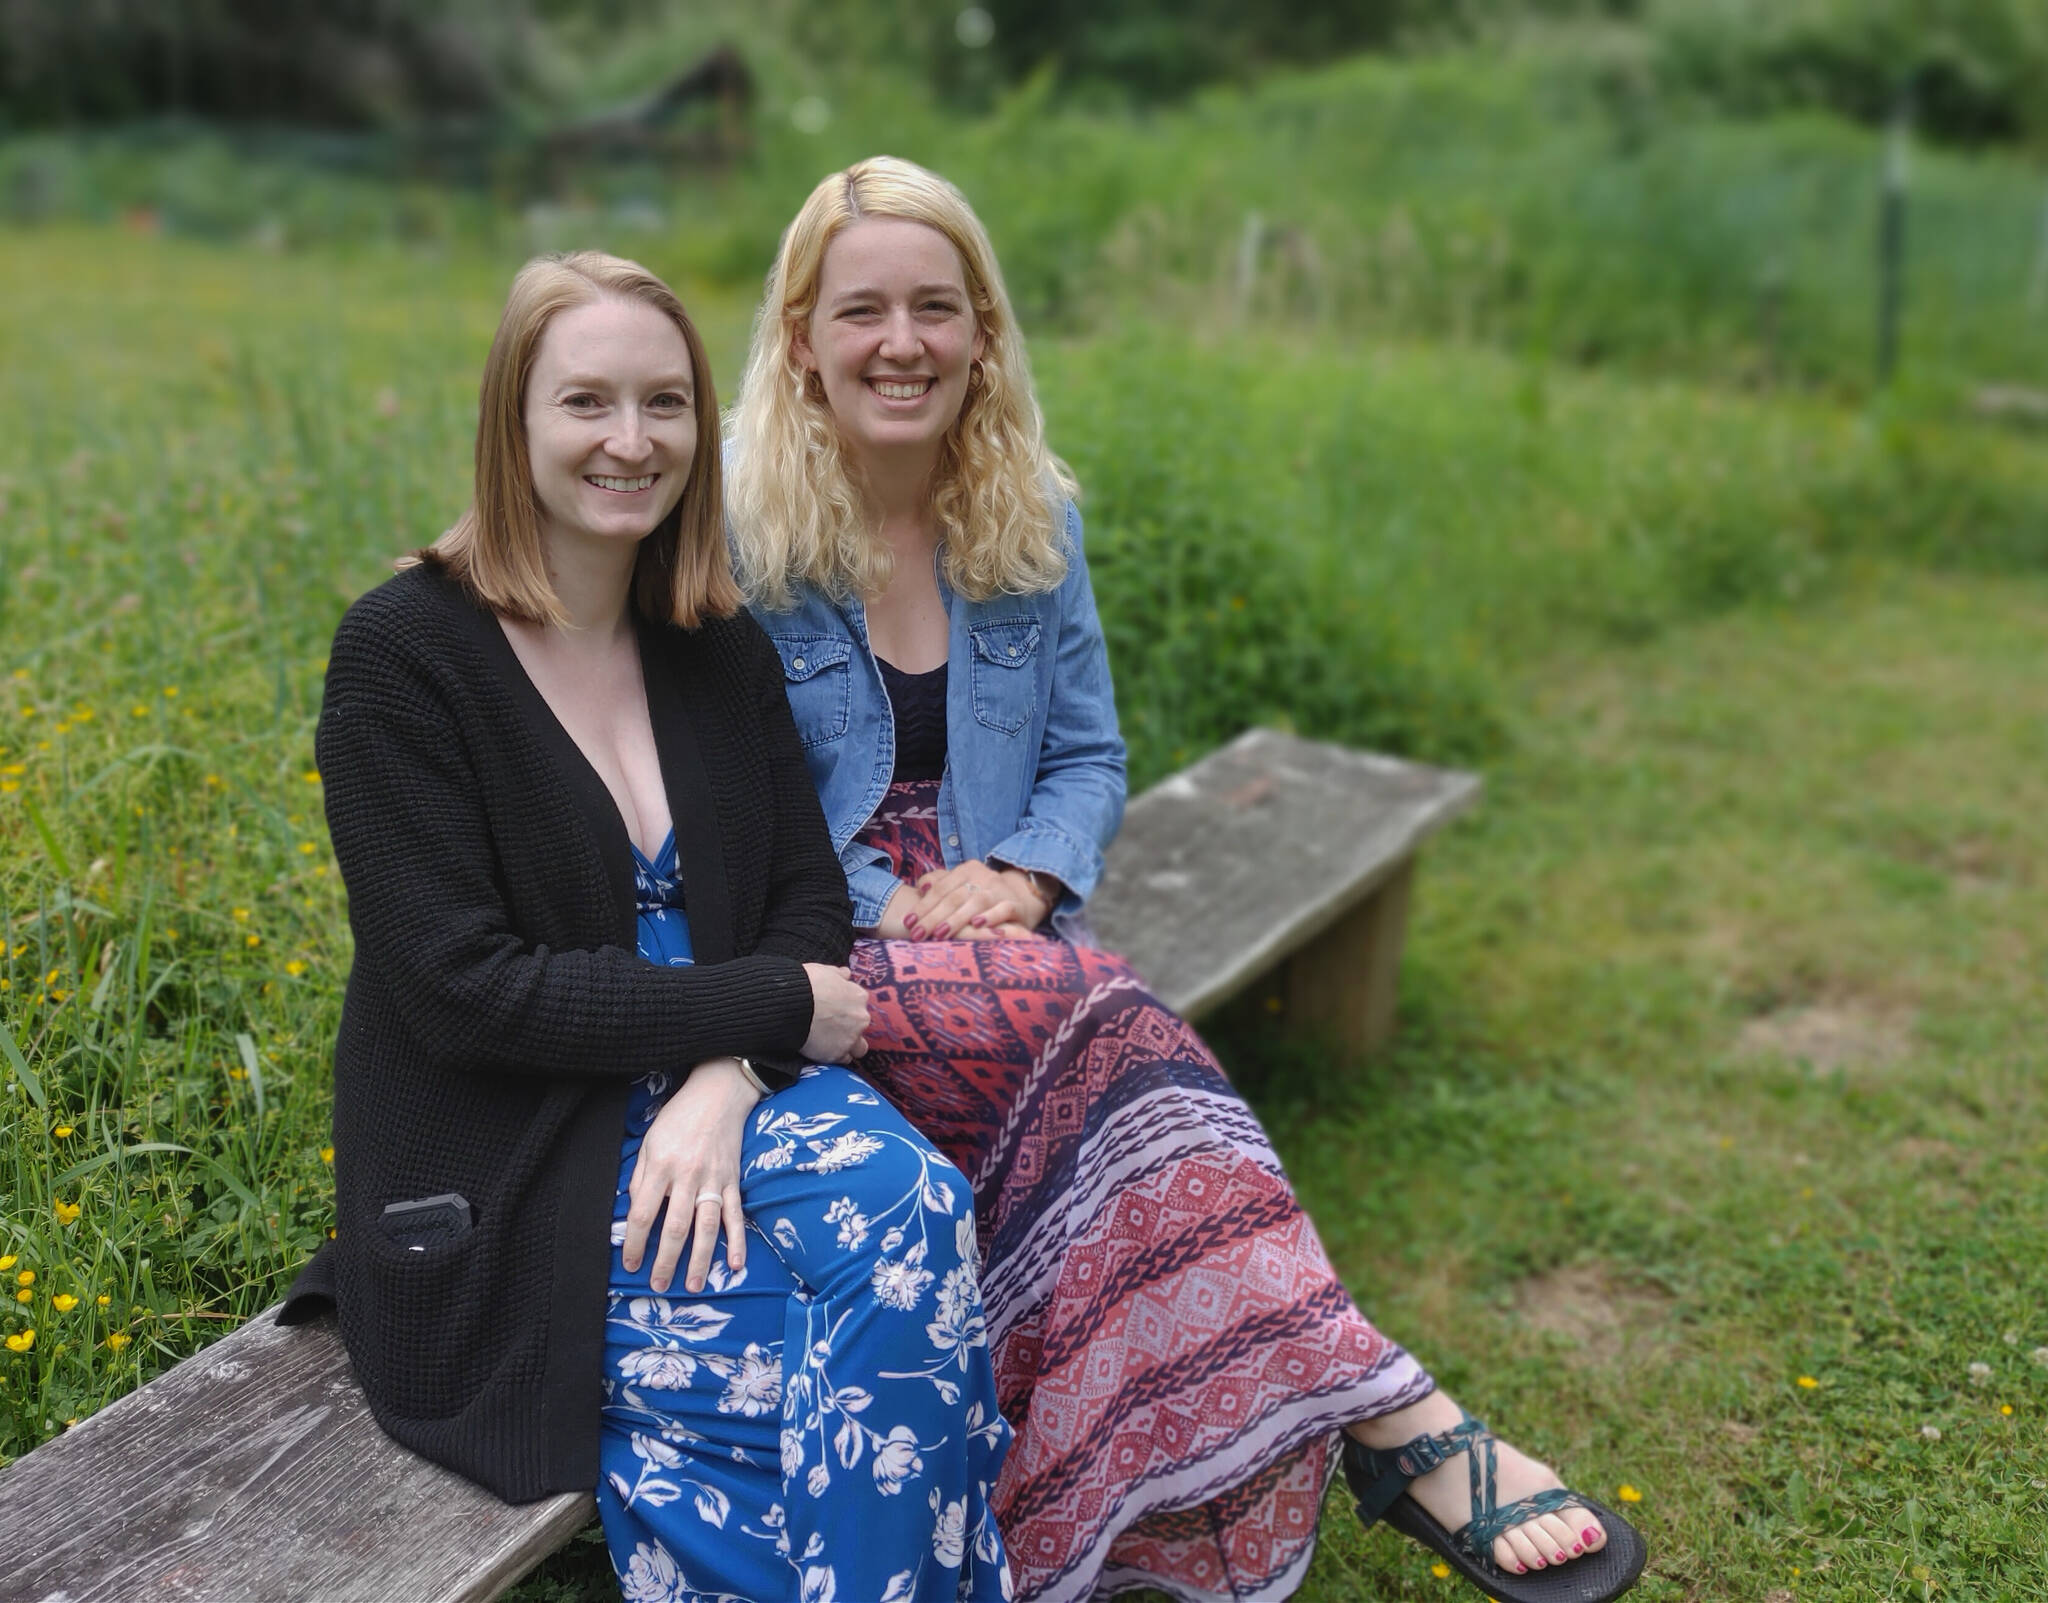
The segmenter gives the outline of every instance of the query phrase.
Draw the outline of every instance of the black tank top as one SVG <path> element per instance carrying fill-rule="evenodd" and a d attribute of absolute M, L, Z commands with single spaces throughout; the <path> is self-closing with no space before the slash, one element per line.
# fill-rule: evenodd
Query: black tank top
<path fill-rule="evenodd" d="M 884 659 L 877 658 L 894 717 L 896 747 L 893 782 L 943 779 L 947 748 L 946 709 L 949 666 L 945 663 L 925 673 L 906 673 Z"/>

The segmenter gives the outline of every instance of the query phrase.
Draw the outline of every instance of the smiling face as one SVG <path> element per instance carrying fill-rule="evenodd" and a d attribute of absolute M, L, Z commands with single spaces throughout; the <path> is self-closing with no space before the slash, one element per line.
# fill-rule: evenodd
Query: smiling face
<path fill-rule="evenodd" d="M 555 315 L 540 339 L 526 385 L 523 416 L 530 467 L 547 540 L 638 543 L 676 506 L 687 484 L 697 445 L 696 395 L 690 350 L 679 328 L 657 308 L 636 300 L 606 296 Z"/>
<path fill-rule="evenodd" d="M 801 365 L 817 375 L 843 441 L 857 460 L 936 448 L 959 415 L 968 393 L 970 365 L 982 355 L 985 339 L 968 295 L 960 255 L 944 234 L 926 224 L 898 218 L 869 217 L 848 225 L 829 242 L 820 264 L 817 299 L 808 321 L 793 332 L 792 347 Z"/>

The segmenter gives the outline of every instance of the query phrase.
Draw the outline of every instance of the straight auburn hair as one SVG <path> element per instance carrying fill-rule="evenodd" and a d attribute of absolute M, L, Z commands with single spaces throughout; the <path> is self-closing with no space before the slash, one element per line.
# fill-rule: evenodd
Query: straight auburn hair
<path fill-rule="evenodd" d="M 1047 446 L 1024 347 L 988 234 L 959 189 L 938 175 L 902 159 L 877 155 L 819 182 L 784 234 L 753 329 L 750 354 L 727 434 L 732 448 L 730 506 L 734 555 L 747 592 L 773 611 L 787 609 L 799 584 L 839 597 L 877 594 L 887 582 L 892 563 L 826 400 L 795 353 L 794 335 L 813 316 L 825 251 L 838 233 L 866 218 L 902 218 L 937 229 L 959 254 L 967 296 L 986 342 L 960 413 L 945 433 L 926 502 L 943 536 L 943 564 L 949 587 L 969 599 L 1050 591 L 1066 573 L 1065 502 L 1078 492 L 1074 478 Z"/>
<path fill-rule="evenodd" d="M 564 311 L 608 298 L 637 301 L 657 309 L 679 329 L 690 354 L 698 435 L 690 473 L 678 505 L 640 542 L 632 584 L 633 606 L 648 619 L 694 629 L 707 617 L 732 617 L 743 604 L 725 545 L 718 409 L 709 362 L 701 338 L 676 294 L 655 274 L 633 261 L 589 250 L 538 257 L 528 262 L 514 278 L 481 378 L 472 506 L 437 541 L 399 561 L 400 568 L 426 563 L 450 573 L 477 599 L 497 612 L 531 623 L 567 626 L 568 619 L 546 571 L 542 535 L 544 515 L 535 492 L 523 414 L 526 388 L 540 342 L 553 319 Z"/>

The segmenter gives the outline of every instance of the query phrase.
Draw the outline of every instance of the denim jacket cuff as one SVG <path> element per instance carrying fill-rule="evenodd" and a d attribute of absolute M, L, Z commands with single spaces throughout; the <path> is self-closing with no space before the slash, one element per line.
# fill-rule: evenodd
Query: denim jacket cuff
<path fill-rule="evenodd" d="M 856 930 L 871 930 L 878 926 L 888 902 L 902 883 L 883 862 L 874 862 L 851 871 L 848 876 L 848 885 L 853 907 L 853 923 Z"/>
<path fill-rule="evenodd" d="M 986 858 L 1012 867 L 1051 874 L 1067 887 L 1076 905 L 1092 892 L 1100 876 L 1102 856 L 1097 848 L 1044 821 L 1026 817 L 1017 831 L 986 852 Z"/>

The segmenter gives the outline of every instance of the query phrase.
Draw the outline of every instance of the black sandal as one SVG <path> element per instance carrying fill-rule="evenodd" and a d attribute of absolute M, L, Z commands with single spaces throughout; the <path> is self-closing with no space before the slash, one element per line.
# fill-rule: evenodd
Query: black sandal
<path fill-rule="evenodd" d="M 1628 1522 L 1595 1501 L 1564 1488 L 1552 1488 L 1499 1507 L 1496 1503 L 1495 1476 L 1497 1459 L 1494 1435 L 1467 1412 L 1457 1426 L 1440 1434 L 1419 1436 L 1396 1450 L 1371 1449 L 1347 1435 L 1343 1438 L 1343 1467 L 1361 1519 L 1368 1527 L 1379 1519 L 1433 1551 L 1499 1603 L 1607 1603 L 1633 1587 L 1647 1560 L 1644 1539 Z M 1599 1520 L 1607 1535 L 1603 1545 L 1562 1565 L 1521 1573 L 1501 1569 L 1490 1556 L 1495 1539 L 1507 1530 L 1540 1515 L 1570 1508 L 1587 1510 Z M 1408 1483 L 1463 1451 L 1469 1456 L 1473 1518 L 1455 1533 L 1449 1532 L 1407 1492 Z"/>

